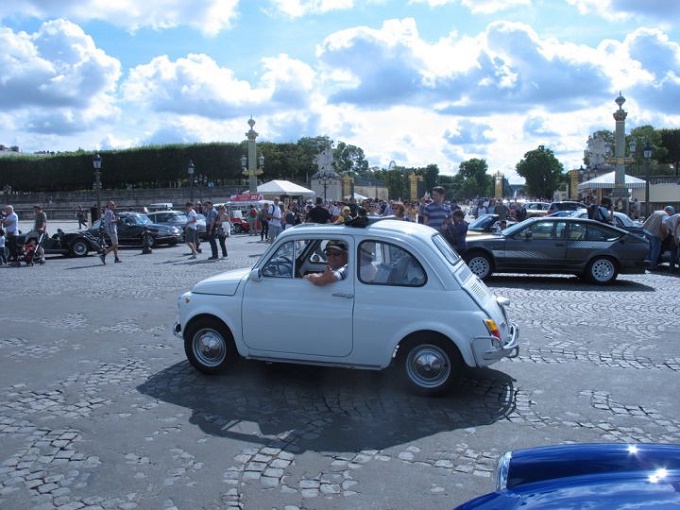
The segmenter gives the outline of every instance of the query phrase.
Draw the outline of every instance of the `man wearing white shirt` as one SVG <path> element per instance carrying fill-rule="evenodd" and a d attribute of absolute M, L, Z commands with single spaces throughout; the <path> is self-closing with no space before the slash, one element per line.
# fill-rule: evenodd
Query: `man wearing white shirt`
<path fill-rule="evenodd" d="M 281 209 L 279 205 L 279 198 L 275 197 L 271 206 L 269 206 L 268 214 L 269 228 L 269 235 L 270 243 L 273 243 L 282 230 L 282 222 L 281 224 L 282 214 Z"/>

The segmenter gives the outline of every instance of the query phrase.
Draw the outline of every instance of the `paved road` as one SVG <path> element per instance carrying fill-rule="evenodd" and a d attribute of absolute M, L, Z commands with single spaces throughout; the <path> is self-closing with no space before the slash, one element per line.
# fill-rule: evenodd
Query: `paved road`
<path fill-rule="evenodd" d="M 447 509 L 489 489 L 496 460 L 507 449 L 554 443 L 605 441 L 680 442 L 680 411 L 677 394 L 680 371 L 680 279 L 663 273 L 622 278 L 611 288 L 593 287 L 569 277 L 498 277 L 489 284 L 497 293 L 511 297 L 513 316 L 523 329 L 521 357 L 467 373 L 460 391 L 443 398 L 429 399 L 411 395 L 396 384 L 392 372 L 375 373 L 243 362 L 223 377 L 202 377 L 187 364 L 181 343 L 170 334 L 177 296 L 197 281 L 218 271 L 250 265 L 266 248 L 252 236 L 230 237 L 228 261 L 187 260 L 185 247 L 159 248 L 144 256 L 139 248 L 122 251 L 123 263 L 103 266 L 95 255 L 82 259 L 50 258 L 45 266 L 0 269 L 2 296 L 0 318 L 0 509 L 343 509 Z M 323 332 L 308 332 L 301 324 L 300 333 L 323 336 Z"/>

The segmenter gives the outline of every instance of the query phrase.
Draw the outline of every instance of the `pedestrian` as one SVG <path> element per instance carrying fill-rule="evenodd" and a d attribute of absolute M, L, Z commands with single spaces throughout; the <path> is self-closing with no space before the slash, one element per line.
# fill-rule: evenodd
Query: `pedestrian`
<path fill-rule="evenodd" d="M 353 220 L 353 218 L 351 214 L 351 210 L 349 206 L 344 206 L 341 211 L 341 212 L 338 217 L 335 221 L 334 223 L 339 224 L 344 224 L 349 222 Z"/>
<path fill-rule="evenodd" d="M 278 236 L 282 230 L 282 213 L 278 197 L 274 197 L 273 205 L 268 208 L 269 234 L 269 240 L 272 244 Z"/>
<path fill-rule="evenodd" d="M 19 232 L 18 225 L 19 223 L 17 214 L 15 213 L 12 205 L 7 205 L 4 210 L 5 216 L 2 222 L 2 226 L 5 231 L 7 248 L 9 253 L 8 261 L 18 266 L 19 265 L 18 256 L 18 238 Z"/>
<path fill-rule="evenodd" d="M 211 250 L 211 255 L 207 260 L 217 260 L 219 257 L 216 236 L 217 238 L 218 218 L 218 213 L 209 200 L 203 201 L 203 210 L 206 217 L 206 234 Z"/>
<path fill-rule="evenodd" d="M 409 221 L 413 221 L 406 214 L 406 207 L 404 203 L 400 201 L 392 202 L 391 209 L 393 214 L 398 220 Z"/>
<path fill-rule="evenodd" d="M 308 212 L 307 217 L 307 221 L 314 223 L 321 223 L 323 224 L 331 222 L 332 215 L 330 211 L 324 206 L 322 197 L 316 197 L 316 202 L 314 207 Z"/>
<path fill-rule="evenodd" d="M 587 210 L 588 218 L 605 223 L 611 224 L 613 221 L 613 205 L 611 201 L 608 197 L 603 197 L 600 201 L 600 205 L 594 204 L 590 205 Z"/>
<path fill-rule="evenodd" d="M 468 230 L 468 223 L 464 220 L 465 214 L 461 209 L 456 209 L 452 214 L 452 218 L 446 221 L 443 233 L 445 238 L 461 257 L 466 252 L 466 237 Z"/>
<path fill-rule="evenodd" d="M 35 216 L 34 223 L 32 231 L 27 234 L 25 239 L 27 240 L 33 237 L 36 241 L 36 248 L 35 253 L 37 262 L 41 264 L 45 264 L 44 249 L 42 245 L 44 240 L 43 237 L 46 233 L 47 223 L 47 217 L 43 210 L 41 205 L 37 204 L 33 206 Z"/>
<path fill-rule="evenodd" d="M 507 205 L 502 200 L 498 200 L 494 208 L 494 213 L 498 215 L 498 221 L 507 221 L 508 216 L 510 211 Z"/>
<path fill-rule="evenodd" d="M 670 253 L 669 270 L 673 272 L 680 268 L 678 264 L 678 250 L 677 227 L 678 222 L 680 219 L 680 213 L 676 213 L 673 206 L 668 205 L 663 209 L 667 216 L 664 221 L 666 226 L 666 229 L 668 233 L 664 243 L 667 247 Z"/>
<path fill-rule="evenodd" d="M 104 231 L 112 246 L 107 247 L 99 257 L 104 265 L 106 264 L 106 255 L 112 251 L 114 254 L 114 263 L 120 263 L 121 261 L 118 255 L 118 238 L 117 225 L 119 218 L 115 211 L 116 206 L 113 200 L 109 200 L 102 221 L 104 227 Z"/>
<path fill-rule="evenodd" d="M 79 204 L 78 209 L 76 212 L 76 216 L 78 221 L 78 228 L 80 231 L 81 227 L 81 226 L 87 228 L 87 221 L 85 212 L 81 204 L 80 206 Z"/>
<path fill-rule="evenodd" d="M 0 265 L 5 264 L 7 264 L 6 247 L 6 238 L 4 229 L 0 226 Z"/>
<path fill-rule="evenodd" d="M 650 244 L 648 255 L 646 262 L 647 262 L 651 271 L 659 271 L 659 260 L 661 253 L 661 246 L 668 233 L 667 227 L 665 220 L 668 215 L 664 210 L 659 210 L 653 212 L 645 221 L 642 226 L 645 237 L 649 240 Z"/>
<path fill-rule="evenodd" d="M 251 204 L 249 209 L 248 216 L 249 232 L 249 236 L 257 236 L 257 230 L 258 212 L 254 204 Z"/>
<path fill-rule="evenodd" d="M 284 230 L 290 228 L 294 227 L 296 223 L 296 217 L 295 206 L 293 202 L 290 202 L 287 207 L 287 211 L 284 217 Z"/>
<path fill-rule="evenodd" d="M 197 232 L 197 214 L 194 209 L 194 205 L 191 201 L 186 203 L 187 217 L 187 221 L 185 224 L 185 233 L 186 243 L 191 251 L 188 255 L 190 255 L 190 259 L 197 259 L 197 241 L 198 237 Z"/>
<path fill-rule="evenodd" d="M 223 259 L 228 259 L 228 254 L 226 246 L 226 239 L 229 235 L 230 230 L 231 226 L 231 222 L 225 206 L 222 204 L 218 206 L 218 214 L 217 221 L 218 225 L 217 232 L 217 236 Z"/>
<path fill-rule="evenodd" d="M 260 235 L 261 241 L 268 239 L 268 227 L 269 225 L 267 212 L 269 207 L 269 203 L 264 203 L 260 210 L 258 212 L 258 220 L 260 223 Z"/>
<path fill-rule="evenodd" d="M 436 230 L 441 231 L 445 220 L 451 217 L 451 209 L 443 203 L 445 195 L 445 189 L 440 186 L 435 186 L 432 191 L 432 202 L 427 205 L 423 210 L 424 218 L 424 223 Z"/>

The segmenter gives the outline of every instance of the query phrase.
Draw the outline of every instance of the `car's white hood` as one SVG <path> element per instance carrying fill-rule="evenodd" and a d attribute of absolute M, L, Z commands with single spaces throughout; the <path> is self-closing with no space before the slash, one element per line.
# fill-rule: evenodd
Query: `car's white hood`
<path fill-rule="evenodd" d="M 250 272 L 250 267 L 221 273 L 201 281 L 194 286 L 192 290 L 193 293 L 204 294 L 230 296 L 234 295 L 240 283 Z"/>

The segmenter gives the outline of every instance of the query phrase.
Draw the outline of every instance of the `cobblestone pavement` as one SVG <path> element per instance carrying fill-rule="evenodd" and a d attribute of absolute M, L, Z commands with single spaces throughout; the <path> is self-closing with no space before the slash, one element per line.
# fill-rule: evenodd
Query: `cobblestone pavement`
<path fill-rule="evenodd" d="M 611 287 L 588 286 L 571 277 L 497 277 L 489 285 L 512 300 L 511 312 L 522 331 L 522 355 L 488 369 L 468 371 L 460 390 L 444 398 L 429 399 L 411 395 L 396 384 L 392 371 L 377 373 L 243 362 L 225 376 L 203 377 L 188 365 L 180 341 L 171 335 L 177 295 L 216 271 L 250 265 L 267 247 L 252 236 L 229 238 L 230 259 L 217 261 L 188 260 L 186 247 L 156 248 L 150 256 L 135 248 L 122 250 L 122 263 L 103 266 L 95 255 L 76 260 L 52 256 L 44 266 L 0 269 L 3 296 L 0 311 L 0 509 L 400 509 L 413 508 L 446 509 L 491 489 L 491 475 L 497 459 L 507 449 L 555 443 L 607 441 L 680 442 L 680 408 L 677 395 L 680 375 L 680 278 L 663 273 L 622 277 Z"/>

